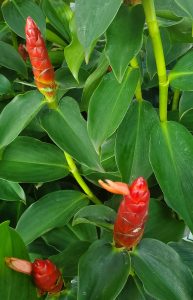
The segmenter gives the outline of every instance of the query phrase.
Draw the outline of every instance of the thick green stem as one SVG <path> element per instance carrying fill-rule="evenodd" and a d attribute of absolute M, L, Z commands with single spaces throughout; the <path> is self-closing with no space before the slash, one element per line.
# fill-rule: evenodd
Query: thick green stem
<path fill-rule="evenodd" d="M 172 104 L 172 111 L 173 111 L 177 110 L 180 97 L 180 90 L 176 89 L 174 92 L 174 94 Z"/>
<path fill-rule="evenodd" d="M 139 102 L 143 101 L 142 93 L 141 88 L 141 82 L 139 78 L 136 89 L 135 94 L 137 101 L 139 101 Z M 135 69 L 139 69 L 139 65 L 137 59 L 134 57 L 130 62 L 131 67 Z"/>
<path fill-rule="evenodd" d="M 73 176 L 76 180 L 79 185 L 86 194 L 91 201 L 96 204 L 102 204 L 102 203 L 92 192 L 83 179 L 79 173 L 79 172 L 74 161 L 70 155 L 68 153 L 64 152 L 69 168 L 69 169 Z"/>
<path fill-rule="evenodd" d="M 167 110 L 168 92 L 168 88 L 169 82 L 167 76 L 166 67 L 163 49 L 160 33 L 158 25 L 155 11 L 154 2 L 153 0 L 143 0 L 142 2 L 143 4 L 146 20 L 148 26 L 149 32 L 152 42 L 155 57 L 156 63 L 159 82 L 159 113 L 161 122 L 163 122 L 167 121 Z"/>

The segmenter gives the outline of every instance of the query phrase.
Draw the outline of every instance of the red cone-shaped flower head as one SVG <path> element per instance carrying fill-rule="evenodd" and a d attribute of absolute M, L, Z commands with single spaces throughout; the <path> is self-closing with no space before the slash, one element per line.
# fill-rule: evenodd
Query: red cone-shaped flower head
<path fill-rule="evenodd" d="M 55 96 L 56 88 L 54 77 L 54 70 L 49 58 L 45 43 L 40 31 L 33 19 L 30 17 L 28 17 L 26 23 L 25 31 L 26 35 L 26 46 L 30 59 L 33 70 L 34 76 L 35 81 L 38 88 L 42 94 L 44 94 L 48 101 L 52 101 Z"/>
<path fill-rule="evenodd" d="M 47 259 L 47 260 L 36 259 L 33 264 L 32 267 L 32 274 L 35 284 L 39 289 L 42 294 L 46 292 L 52 293 L 56 293 L 60 291 L 61 290 L 63 285 L 63 281 L 61 273 L 59 269 L 51 261 Z"/>
<path fill-rule="evenodd" d="M 117 217 L 115 221 L 114 228 L 114 239 L 117 247 L 124 247 L 129 249 L 138 244 L 142 237 L 144 230 L 145 223 L 147 218 L 150 194 L 148 188 L 147 183 L 143 177 L 138 177 L 129 187 L 127 184 L 123 183 L 116 182 L 112 183 L 112 181 L 107 181 L 107 184 L 101 181 L 99 181 L 102 187 L 111 192 L 116 194 L 120 194 L 124 195 L 123 199 L 118 210 Z M 126 192 L 128 188 L 128 192 Z"/>

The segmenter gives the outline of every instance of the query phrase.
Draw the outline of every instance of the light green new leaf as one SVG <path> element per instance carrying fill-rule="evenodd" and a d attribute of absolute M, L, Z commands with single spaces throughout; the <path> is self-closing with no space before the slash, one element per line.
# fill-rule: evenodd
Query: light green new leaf
<path fill-rule="evenodd" d="M 193 158 L 193 138 L 186 128 L 175 122 L 167 122 L 156 125 L 152 130 L 150 148 L 150 159 L 154 173 L 160 186 L 167 204 L 181 216 L 192 232 L 193 230 L 193 209 L 192 211 L 193 203 Z"/>
<path fill-rule="evenodd" d="M 193 278 L 191 273 L 189 269 L 184 265 L 179 256 L 172 248 L 165 244 L 157 240 L 151 239 L 145 239 L 141 241 L 138 247 L 133 254 L 133 258 L 134 270 L 142 282 L 147 292 L 156 299 L 163 300 L 189 300 L 193 299 Z"/>
<path fill-rule="evenodd" d="M 62 226 L 68 223 L 70 220 L 78 210 L 88 204 L 88 201 L 85 195 L 77 191 L 63 190 L 65 191 L 58 191 L 50 193 L 46 195 L 34 203 L 29 207 L 24 212 L 19 220 L 16 228 L 26 244 L 28 244 L 40 236 L 54 228 Z"/>
<path fill-rule="evenodd" d="M 129 108 L 128 112 L 118 130 L 116 140 L 116 146 L 115 151 L 116 155 L 116 159 L 118 167 L 122 176 L 122 180 L 126 182 L 131 182 L 135 179 L 140 176 L 147 178 L 151 175 L 152 169 L 149 160 L 149 149 L 150 135 L 153 125 L 158 122 L 158 118 L 155 110 L 150 103 L 145 101 L 141 102 L 133 102 Z"/>
<path fill-rule="evenodd" d="M 4 147 L 11 143 L 19 134 L 30 122 L 37 114 L 45 103 L 43 100 L 43 95 L 36 91 L 31 91 L 24 94 L 16 96 L 3 110 L 0 115 L 0 148 Z"/>
<path fill-rule="evenodd" d="M 75 19 L 73 16 L 73 20 L 72 18 L 70 25 L 72 40 L 71 42 L 64 50 L 65 59 L 67 64 L 75 79 L 78 81 L 78 75 L 80 67 L 84 59 L 84 51 L 83 47 L 80 43 L 77 36 L 75 24 Z"/>
<path fill-rule="evenodd" d="M 172 70 L 169 75 L 169 79 L 170 83 L 173 88 L 179 89 L 183 91 L 192 91 L 193 89 L 193 51 L 190 51 L 180 59 L 176 64 Z"/>
<path fill-rule="evenodd" d="M 14 142 L 7 146 L 2 155 L 2 159 L 0 161 L 0 177 L 10 180 L 18 182 L 46 182 L 51 181 L 62 178 L 68 175 L 68 167 L 63 152 L 59 148 L 54 145 L 42 142 L 33 138 L 29 137 L 18 137 Z"/>
<path fill-rule="evenodd" d="M 81 0 L 76 0 L 75 14 L 77 29 L 78 37 L 81 43 L 84 47 L 87 58 L 90 53 L 90 49 L 96 39 L 100 37 L 106 30 L 112 21 L 118 11 L 119 7 L 121 6 L 122 0 L 97 0 L 93 1 Z"/>
<path fill-rule="evenodd" d="M 44 35 L 46 27 L 45 17 L 41 9 L 34 1 L 24 0 L 15 0 L 13 1 L 4 1 L 2 5 L 2 10 L 3 16 L 6 22 L 13 31 L 18 35 L 23 38 L 25 38 L 25 28 L 26 20 L 28 16 L 31 16 L 37 24 L 40 29 L 42 34 Z"/>
<path fill-rule="evenodd" d="M 134 94 L 139 77 L 139 73 L 138 70 L 134 70 L 129 67 L 121 83 L 118 83 L 115 77 L 112 72 L 106 75 L 101 82 L 98 87 L 93 94 L 90 102 L 88 116 L 88 131 L 90 136 L 97 151 L 105 140 L 106 139 L 113 134 L 120 124 L 124 117 L 127 111 Z"/>
<path fill-rule="evenodd" d="M 125 250 L 116 249 L 110 244 L 102 240 L 99 240 L 92 244 L 88 250 L 81 258 L 79 264 L 79 274 L 78 295 L 77 300 L 114 300 L 118 295 L 126 283 L 130 268 L 130 260 L 129 253 Z"/>
<path fill-rule="evenodd" d="M 65 151 L 71 155 L 78 161 L 83 164 L 88 166 L 92 169 L 100 169 L 99 159 L 95 150 L 90 140 L 87 132 L 86 123 L 80 113 L 78 105 L 72 98 L 68 97 L 64 97 L 60 102 L 59 106 L 57 110 L 53 110 L 42 114 L 41 121 L 43 127 L 47 132 L 51 139 L 64 151 Z"/>
<path fill-rule="evenodd" d="M 8 226 L 8 222 L 3 222 L 5 223 L 0 224 L 0 238 L 1 242 L 0 253 L 0 293 L 1 299 L 6 300 L 11 300 L 15 299 L 24 300 L 36 300 L 38 299 L 35 286 L 32 281 L 31 276 L 17 272 L 12 270 L 6 265 L 5 261 L 5 257 L 15 257 L 26 260 L 30 260 L 28 255 L 27 250 L 23 242 L 17 232 Z M 17 287 L 23 287 L 21 288 Z"/>
<path fill-rule="evenodd" d="M 2 179 L 0 179 L 0 198 L 1 200 L 10 201 L 21 201 L 25 203 L 25 195 L 24 191 L 20 185 L 18 183 L 9 181 Z"/>
<path fill-rule="evenodd" d="M 143 9 L 141 5 L 137 5 L 129 9 L 128 7 L 122 6 L 119 11 L 112 23 L 109 27 L 106 33 L 107 38 L 107 42 L 105 52 L 107 56 L 114 73 L 119 82 L 121 82 L 128 65 L 132 58 L 136 56 L 141 48 L 142 44 L 143 34 L 144 21 L 145 21 Z"/>
<path fill-rule="evenodd" d="M 20 55 L 15 49 L 14 47 L 2 41 L 0 41 L 0 47 L 1 51 L 0 60 L 0 66 L 3 66 L 7 68 L 15 71 L 26 78 L 27 78 L 27 70 L 26 65 L 24 61 Z"/>

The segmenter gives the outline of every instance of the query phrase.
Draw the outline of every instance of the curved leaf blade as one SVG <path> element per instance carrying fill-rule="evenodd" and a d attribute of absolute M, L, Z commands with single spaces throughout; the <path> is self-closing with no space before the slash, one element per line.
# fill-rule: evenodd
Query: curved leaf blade
<path fill-rule="evenodd" d="M 178 213 L 193 232 L 193 212 L 192 208 L 193 204 L 193 200 L 192 196 L 193 192 L 193 139 L 191 134 L 181 125 L 175 122 L 167 122 L 156 125 L 154 128 L 151 135 L 150 152 L 150 159 L 155 175 L 164 194 L 164 198 L 168 205 Z"/>
<path fill-rule="evenodd" d="M 46 182 L 55 180 L 67 176 L 69 171 L 63 152 L 54 145 L 42 142 L 36 139 L 29 137 L 19 137 L 5 149 L 3 153 L 2 158 L 0 161 L 0 177 L 10 180 L 18 182 L 27 182 L 31 183 L 38 182 Z"/>
<path fill-rule="evenodd" d="M 0 198 L 1 200 L 10 201 L 21 201 L 25 203 L 25 195 L 24 191 L 20 185 L 18 183 L 9 181 L 2 179 L 0 179 Z"/>
<path fill-rule="evenodd" d="M 36 91 L 30 91 L 24 94 L 16 96 L 3 110 L 0 115 L 0 129 L 1 127 L 0 136 L 0 148 L 3 148 L 12 142 L 19 134 L 30 122 L 34 117 L 38 113 L 45 103 L 43 100 L 43 95 Z"/>
<path fill-rule="evenodd" d="M 134 269 L 138 276 L 141 280 L 147 292 L 151 295 L 157 299 L 164 300 L 182 300 L 184 299 L 191 300 L 193 296 L 193 279 L 192 275 L 190 271 L 182 262 L 179 256 L 172 248 L 157 240 L 149 239 L 143 239 L 135 251 L 133 255 L 133 259 Z"/>
<path fill-rule="evenodd" d="M 64 191 L 58 191 L 47 194 L 29 207 L 25 211 L 22 215 L 18 222 L 16 229 L 24 240 L 25 244 L 28 244 L 43 234 L 56 227 L 66 225 L 78 210 L 88 204 L 88 201 L 85 195 L 79 192 L 75 191 L 66 190 Z"/>

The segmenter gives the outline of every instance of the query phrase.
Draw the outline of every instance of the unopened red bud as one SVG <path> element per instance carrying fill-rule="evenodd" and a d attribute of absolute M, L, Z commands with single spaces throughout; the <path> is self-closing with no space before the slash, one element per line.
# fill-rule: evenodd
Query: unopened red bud
<path fill-rule="evenodd" d="M 50 60 L 48 54 L 44 40 L 38 27 L 32 18 L 28 16 L 26 23 L 25 31 L 26 35 L 26 46 L 30 59 L 34 75 L 35 82 L 37 86 L 41 93 L 45 96 L 48 101 L 52 101 L 55 96 L 56 92 L 56 86 L 54 76 L 54 70 Z"/>
<path fill-rule="evenodd" d="M 119 207 L 117 215 L 114 226 L 114 240 L 117 247 L 124 247 L 129 249 L 133 247 L 138 244 L 142 237 L 144 231 L 145 223 L 147 219 L 149 202 L 150 195 L 147 183 L 143 177 L 138 177 L 129 187 L 127 184 L 118 182 L 107 181 L 108 185 L 101 181 L 99 181 L 102 187 L 111 192 L 121 194 L 124 196 L 122 201 Z M 125 187 L 121 189 L 117 187 Z"/>
<path fill-rule="evenodd" d="M 19 44 L 18 49 L 19 54 L 20 54 L 24 61 L 26 61 L 28 57 L 28 53 L 24 44 Z"/>

